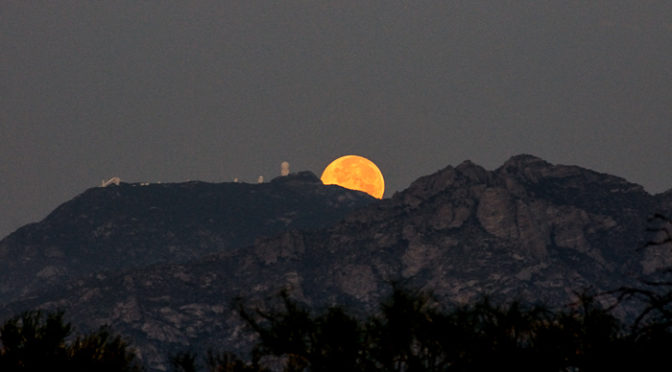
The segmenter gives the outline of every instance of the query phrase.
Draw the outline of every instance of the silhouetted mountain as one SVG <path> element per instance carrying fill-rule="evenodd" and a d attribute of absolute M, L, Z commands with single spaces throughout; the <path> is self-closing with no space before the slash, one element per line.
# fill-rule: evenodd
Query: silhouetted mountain
<path fill-rule="evenodd" d="M 261 184 L 191 182 L 175 184 L 124 184 L 92 188 L 59 207 L 41 222 L 24 226 L 0 242 L 0 304 L 16 299 L 38 289 L 89 274 L 110 271 L 114 272 L 159 263 L 185 262 L 207 255 L 251 244 L 260 236 L 276 234 L 289 229 L 315 229 L 334 223 L 355 209 L 376 200 L 366 194 L 333 186 L 326 186 L 311 172 L 302 172 Z"/>
<path fill-rule="evenodd" d="M 187 255 L 191 262 L 161 264 L 173 258 L 147 260 L 132 270 L 121 271 L 123 257 L 105 274 L 91 275 L 31 294 L 32 298 L 6 305 L 4 315 L 29 307 L 65 308 L 73 318 L 89 328 L 105 322 L 132 338 L 148 365 L 158 369 L 166 368 L 166 354 L 193 347 L 203 350 L 208 346 L 244 351 L 251 341 L 235 312 L 228 306 L 233 298 L 241 296 L 251 303 L 260 303 L 285 287 L 293 297 L 317 308 L 342 303 L 363 313 L 373 311 L 376 304 L 390 292 L 389 281 L 400 281 L 419 288 L 432 290 L 440 300 L 467 303 L 486 293 L 498 298 L 545 302 L 555 307 L 574 301 L 574 291 L 589 287 L 599 292 L 637 283 L 639 277 L 663 267 L 672 254 L 670 247 L 657 247 L 655 251 L 643 248 L 648 217 L 656 210 L 669 210 L 669 193 L 653 196 L 624 179 L 573 166 L 553 165 L 529 155 L 515 156 L 492 172 L 468 161 L 421 178 L 392 197 L 356 210 L 331 226 L 309 231 L 286 228 L 277 236 L 256 239 L 253 245 L 233 249 L 216 239 L 196 239 L 210 220 L 201 216 L 201 208 L 191 208 L 185 194 L 184 209 L 193 212 L 175 223 L 159 212 L 151 222 L 124 227 L 127 234 L 161 236 L 186 224 L 180 246 L 186 250 L 195 242 L 204 242 L 199 254 Z M 18 263 L 35 250 L 49 251 L 49 245 L 20 246 L 20 238 L 27 232 L 19 231 L 0 247 L 13 247 L 12 262 Z M 321 190 L 337 199 L 349 194 L 353 204 L 368 202 L 354 194 L 317 185 L 313 189 L 294 179 L 285 179 L 288 189 L 296 182 L 306 189 L 297 193 Z M 149 238 L 139 250 L 148 255 L 164 255 L 168 244 L 152 244 Z M 256 229 L 263 218 L 252 216 L 239 229 Z M 98 250 L 123 254 L 124 250 L 106 247 L 118 241 L 111 239 Z M 143 188 L 128 186 L 94 191 L 107 193 Z M 86 235 L 91 243 L 102 240 L 90 237 L 93 227 L 74 236 Z M 272 208 L 262 204 L 249 210 L 258 213 Z M 80 252 L 62 256 L 62 261 L 76 260 Z M 52 230 L 52 236 L 70 236 L 67 231 Z M 33 238 L 39 242 L 40 230 L 33 226 Z M 140 217 L 118 210 L 127 220 Z M 105 255 L 97 267 L 105 268 Z M 217 253 L 195 259 L 208 251 Z M 12 286 L 12 282 L 3 280 L 3 285 Z M 263 187 L 278 187 L 275 182 Z"/>

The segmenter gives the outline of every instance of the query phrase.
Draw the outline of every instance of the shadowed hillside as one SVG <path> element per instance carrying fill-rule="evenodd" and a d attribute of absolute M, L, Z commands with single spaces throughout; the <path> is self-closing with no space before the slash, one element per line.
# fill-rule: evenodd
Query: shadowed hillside
<path fill-rule="evenodd" d="M 155 222 L 128 228 L 137 236 L 164 236 L 168 231 L 179 236 L 185 249 L 192 244 L 203 257 L 189 256 L 190 262 L 147 261 L 144 265 L 65 283 L 58 289 L 30 292 L 30 298 L 4 306 L 6 315 L 28 308 L 66 308 L 69 314 L 90 328 L 105 323 L 133 339 L 141 351 L 141 357 L 151 368 L 167 369 L 166 355 L 192 347 L 204 350 L 209 345 L 224 345 L 226 350 L 245 351 L 255 342 L 243 330 L 243 321 L 229 305 L 234 297 L 243 296 L 256 305 L 286 288 L 291 297 L 319 309 L 335 304 L 347 306 L 361 314 L 371 313 L 389 293 L 391 280 L 433 292 L 440 301 L 467 305 L 486 292 L 495 300 L 516 298 L 528 303 L 543 302 L 554 308 L 576 301 L 575 291 L 590 287 L 595 293 L 636 284 L 642 275 L 662 269 L 672 250 L 665 245 L 645 250 L 647 219 L 656 211 L 669 209 L 669 193 L 653 196 L 624 179 L 574 166 L 554 165 L 529 155 L 520 155 L 491 172 L 468 161 L 421 178 L 392 197 L 351 212 L 328 227 L 308 231 L 282 226 L 280 235 L 256 239 L 253 244 L 232 248 L 216 239 L 197 240 L 209 220 L 194 208 L 192 216 L 174 224 L 158 212 Z M 350 194 L 340 189 L 318 187 L 332 204 Z M 164 245 L 154 245 L 148 239 L 142 251 L 165 255 Z M 254 224 L 241 223 L 241 229 L 256 231 L 265 225 L 251 217 Z M 626 317 L 636 310 L 625 307 L 616 310 L 616 316 Z M 308 215 L 317 216 L 320 207 L 301 205 L 296 208 L 314 208 Z M 13 246 L 16 252 L 33 252 L 36 248 Z M 614 295 L 600 297 L 606 304 L 616 299 Z M 174 226 L 183 236 L 164 226 Z M 253 211 L 270 210 L 260 206 Z"/>
<path fill-rule="evenodd" d="M 261 184 L 192 182 L 175 184 L 124 184 L 93 188 L 60 206 L 41 222 L 24 226 L 0 242 L 0 303 L 14 300 L 35 290 L 94 273 L 115 272 L 160 263 L 178 263 L 252 244 L 255 238 L 276 234 L 289 229 L 315 229 L 329 225 L 344 217 L 348 213 L 375 200 L 366 194 L 333 186 L 324 186 L 316 176 L 309 172 L 302 172 Z"/>

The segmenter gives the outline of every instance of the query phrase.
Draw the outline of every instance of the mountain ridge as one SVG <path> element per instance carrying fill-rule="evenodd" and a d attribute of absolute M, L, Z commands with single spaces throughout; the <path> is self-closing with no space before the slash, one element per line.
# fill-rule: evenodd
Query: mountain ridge
<path fill-rule="evenodd" d="M 375 311 L 377 303 L 390 291 L 389 281 L 400 281 L 414 287 L 432 291 L 440 300 L 466 304 L 486 292 L 499 299 L 516 298 L 561 306 L 574 301 L 576 290 L 589 287 L 600 292 L 636 283 L 641 276 L 666 267 L 672 259 L 672 250 L 667 247 L 643 248 L 648 217 L 657 210 L 669 211 L 668 194 L 650 195 L 642 187 L 620 178 L 575 166 L 555 165 L 530 155 L 521 154 L 491 172 L 469 161 L 423 176 L 393 197 L 354 208 L 332 223 L 310 231 L 287 228 L 275 236 L 257 237 L 249 245 L 211 252 L 188 262 L 164 262 L 101 275 L 94 273 L 63 284 L 57 291 L 53 287 L 3 307 L 0 314 L 8 314 L 26 307 L 65 308 L 86 327 L 93 327 L 102 322 L 110 324 L 137 343 L 146 364 L 157 371 L 167 368 L 165 355 L 191 347 L 217 346 L 244 352 L 251 342 L 229 301 L 240 295 L 259 305 L 284 288 L 295 298 L 317 308 L 341 303 L 363 313 Z M 319 186 L 314 175 L 306 175 L 302 188 L 313 183 L 319 190 L 343 192 L 334 186 Z M 625 317 L 630 309 L 623 308 L 620 315 Z M 292 183 L 295 179 L 271 180 Z"/>
<path fill-rule="evenodd" d="M 289 228 L 313 229 L 335 222 L 350 211 L 376 200 L 363 193 L 334 186 L 325 188 L 316 176 L 309 172 L 301 172 L 262 184 L 188 182 L 172 184 L 126 184 L 91 188 L 58 207 L 40 222 L 23 226 L 0 242 L 0 301 L 7 301 L 43 286 L 95 272 L 102 269 L 111 270 L 142 266 L 155 263 L 188 261 L 210 253 L 251 244 L 257 236 L 276 234 Z"/>

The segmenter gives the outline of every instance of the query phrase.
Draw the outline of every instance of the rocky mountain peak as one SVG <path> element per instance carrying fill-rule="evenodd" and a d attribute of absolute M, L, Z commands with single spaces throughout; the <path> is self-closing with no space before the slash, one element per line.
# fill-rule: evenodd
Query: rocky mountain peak
<path fill-rule="evenodd" d="M 514 156 L 507 161 L 500 167 L 495 170 L 496 174 L 503 177 L 514 179 L 527 184 L 541 184 L 550 180 L 557 185 L 569 188 L 584 189 L 600 183 L 602 189 L 614 192 L 638 192 L 644 194 L 645 192 L 642 186 L 631 183 L 620 177 L 615 176 L 572 165 L 553 164 L 532 155 L 523 154 Z"/>
<path fill-rule="evenodd" d="M 633 258 L 632 247 L 637 247 L 647 216 L 657 202 L 638 185 L 630 183 L 620 178 L 576 166 L 555 165 L 531 155 L 516 155 L 496 170 L 490 172 L 468 160 L 455 167 L 449 166 L 431 175 L 420 178 L 406 190 L 394 196 L 389 211 L 403 210 L 414 215 L 405 224 L 404 228 L 417 238 L 436 230 L 477 228 L 499 239 L 511 242 L 516 241 L 514 252 L 535 262 L 544 262 L 554 255 L 578 252 L 587 255 L 611 272 Z M 407 234 L 406 238 L 411 243 L 415 240 Z M 631 234 L 623 234 L 628 229 Z"/>
<path fill-rule="evenodd" d="M 513 167 L 518 168 L 526 168 L 532 166 L 553 166 L 550 163 L 536 156 L 528 154 L 520 154 L 512 156 L 500 167 L 503 168 Z"/>
<path fill-rule="evenodd" d="M 466 160 L 456 167 L 456 171 L 469 182 L 473 183 L 482 184 L 490 182 L 490 177 L 488 171 L 479 165 L 476 164 L 469 160 Z"/>
<path fill-rule="evenodd" d="M 422 177 L 412 183 L 409 188 L 400 193 L 394 195 L 393 200 L 404 200 L 404 203 L 414 206 L 424 201 L 429 200 L 439 195 L 449 193 L 456 189 L 463 188 L 469 185 L 487 184 L 493 181 L 490 173 L 482 167 L 468 160 L 466 160 L 456 167 L 449 166 L 430 175 Z"/>
<path fill-rule="evenodd" d="M 458 176 L 455 167 L 449 166 L 441 170 L 440 170 L 433 174 L 421 177 L 415 181 L 405 190 L 401 193 L 395 194 L 395 198 L 399 198 L 403 197 L 407 198 L 410 196 L 420 199 L 427 199 L 433 195 L 440 192 L 453 185 L 456 181 Z"/>
<path fill-rule="evenodd" d="M 495 171 L 500 175 L 516 178 L 535 183 L 541 178 L 545 177 L 552 173 L 556 166 L 553 165 L 540 158 L 531 155 L 524 154 L 518 155 L 512 157 Z"/>
<path fill-rule="evenodd" d="M 426 200 L 441 192 L 467 185 L 473 186 L 478 185 L 490 186 L 499 185 L 514 192 L 520 190 L 518 183 L 533 184 L 539 183 L 543 178 L 570 178 L 593 172 L 583 168 L 571 166 L 554 165 L 533 155 L 521 154 L 512 157 L 501 166 L 494 171 L 489 171 L 469 160 L 464 161 L 456 167 L 449 166 L 430 175 L 422 177 L 412 183 L 408 189 L 404 191 L 406 196 Z"/>

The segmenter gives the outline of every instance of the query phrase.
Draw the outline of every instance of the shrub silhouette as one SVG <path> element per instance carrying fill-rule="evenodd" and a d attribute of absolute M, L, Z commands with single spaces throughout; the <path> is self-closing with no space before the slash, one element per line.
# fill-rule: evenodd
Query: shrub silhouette
<path fill-rule="evenodd" d="M 206 363 L 206 367 L 209 372 L 248 372 L 263 371 L 258 366 L 254 366 L 240 359 L 237 355 L 228 352 L 218 353 L 209 350 L 205 359 Z M 184 352 L 176 355 L 171 358 L 171 363 L 175 372 L 194 372 L 198 370 L 198 365 L 197 360 L 198 354 L 194 352 Z"/>
<path fill-rule="evenodd" d="M 0 370 L 18 370 L 28 371 L 61 370 L 65 367 L 68 354 L 65 339 L 72 331 L 71 325 L 63 322 L 63 312 L 49 313 L 44 320 L 43 315 L 40 311 L 30 311 L 9 320 L 0 328 L 0 341 L 2 345 L 0 352 Z"/>
<path fill-rule="evenodd" d="M 141 369 L 127 343 L 118 336 L 114 336 L 107 327 L 103 327 L 98 330 L 87 335 L 79 335 L 70 343 L 65 341 L 72 333 L 72 325 L 63 321 L 63 312 L 56 312 L 44 314 L 40 311 L 28 311 L 6 321 L 0 328 L 0 371 L 90 371 L 105 372 L 128 371 L 140 371 Z"/>
<path fill-rule="evenodd" d="M 599 304 L 594 295 L 586 293 L 579 294 L 577 304 L 561 310 L 550 310 L 542 306 L 530 306 L 514 301 L 507 304 L 498 304 L 485 297 L 470 305 L 444 307 L 428 293 L 394 287 L 391 296 L 382 302 L 378 313 L 365 319 L 348 314 L 342 307 L 332 307 L 319 314 L 313 314 L 303 305 L 291 299 L 286 292 L 281 293 L 281 307 L 270 310 L 250 309 L 240 301 L 236 303 L 239 313 L 258 340 L 248 361 L 232 352 L 207 352 L 204 365 L 207 371 L 247 372 L 275 370 L 292 371 L 482 371 L 505 370 L 530 371 L 629 371 L 633 370 L 666 371 L 670 366 L 668 353 L 672 348 L 672 334 L 667 313 L 659 311 L 656 316 L 639 318 L 634 324 L 626 326 Z M 35 371 L 56 370 L 79 371 L 141 371 L 140 367 L 128 344 L 105 327 L 85 335 L 72 336 L 72 326 L 64 321 L 62 312 L 44 314 L 39 311 L 28 311 L 7 321 L 0 328 L 0 371 Z M 175 371 L 189 372 L 198 370 L 197 353 L 189 352 L 175 355 L 171 360 Z"/>
<path fill-rule="evenodd" d="M 252 362 L 247 365 L 250 370 L 260 370 L 260 360 L 270 356 L 282 361 L 282 370 L 287 371 L 481 371 L 506 370 L 529 371 L 585 371 L 666 370 L 670 365 L 667 356 L 672 347 L 672 333 L 665 323 L 651 323 L 645 333 L 632 331 L 599 304 L 594 295 L 581 293 L 576 304 L 566 309 L 552 311 L 542 306 L 528 306 L 516 301 L 506 304 L 497 304 L 485 297 L 471 305 L 443 308 L 429 294 L 394 287 L 391 297 L 382 302 L 378 315 L 361 320 L 347 314 L 342 308 L 334 307 L 319 315 L 313 315 L 285 293 L 281 294 L 283 309 L 271 311 L 250 310 L 238 303 L 239 313 L 259 338 L 252 354 Z"/>
<path fill-rule="evenodd" d="M 263 356 L 271 355 L 285 358 L 286 371 L 302 371 L 309 367 L 313 370 L 326 371 L 356 371 L 361 370 L 362 332 L 361 326 L 356 319 L 346 314 L 344 310 L 336 307 L 328 309 L 326 313 L 316 317 L 312 316 L 308 310 L 291 300 L 286 292 L 281 292 L 284 307 L 282 311 L 265 312 L 260 310 L 250 311 L 239 304 L 239 314 L 258 335 L 261 341 L 253 348 L 253 362 L 257 366 Z"/>

